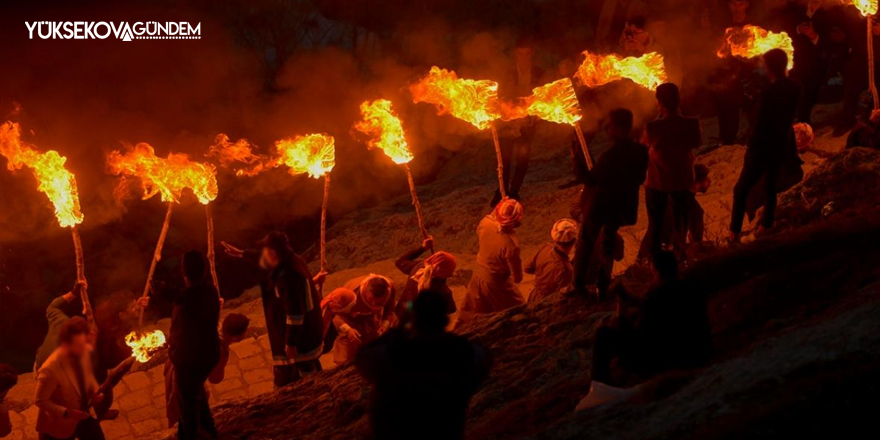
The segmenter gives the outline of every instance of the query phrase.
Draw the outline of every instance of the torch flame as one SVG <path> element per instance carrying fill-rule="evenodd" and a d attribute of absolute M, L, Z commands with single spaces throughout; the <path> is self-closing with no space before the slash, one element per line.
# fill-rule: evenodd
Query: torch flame
<path fill-rule="evenodd" d="M 226 134 L 221 133 L 216 136 L 215 140 L 215 144 L 210 147 L 206 156 L 211 157 L 216 156 L 221 166 L 225 168 L 228 168 L 237 162 L 246 166 L 235 171 L 237 176 L 255 176 L 265 169 L 276 166 L 267 157 L 253 153 L 252 145 L 245 139 L 240 139 L 233 143 Z"/>
<path fill-rule="evenodd" d="M 852 4 L 860 11 L 862 15 L 866 17 L 870 15 L 875 15 L 878 11 L 878 0 L 852 0 Z"/>
<path fill-rule="evenodd" d="M 655 52 L 648 53 L 638 57 L 628 57 L 624 58 L 615 54 L 602 55 L 592 54 L 587 50 L 582 53 L 585 58 L 575 74 L 576 78 L 584 85 L 592 88 L 625 78 L 631 80 L 637 84 L 649 89 L 654 90 L 667 79 L 663 56 Z"/>
<path fill-rule="evenodd" d="M 145 333 L 140 335 L 135 332 L 130 332 L 125 338 L 125 342 L 132 350 L 132 356 L 139 362 L 144 363 L 150 360 L 154 352 L 166 344 L 166 338 L 164 334 L 160 329 L 154 331 Z"/>
<path fill-rule="evenodd" d="M 218 194 L 218 186 L 216 178 L 216 170 L 213 165 L 190 161 L 186 154 L 169 153 L 168 157 L 164 159 L 156 156 L 153 147 L 146 143 L 139 143 L 124 153 L 117 151 L 112 151 L 107 158 L 108 169 L 112 174 L 117 175 L 139 177 L 144 194 L 143 199 L 148 199 L 159 193 L 163 202 L 179 202 L 184 188 L 190 188 L 201 204 L 207 204 L 215 199 Z"/>
<path fill-rule="evenodd" d="M 492 122 L 500 117 L 497 93 L 498 85 L 495 81 L 483 80 L 460 79 L 455 72 L 433 66 L 427 76 L 409 88 L 415 103 L 424 102 L 431 103 L 438 107 L 440 114 L 449 114 L 467 122 L 482 130 L 488 128 Z"/>
<path fill-rule="evenodd" d="M 523 113 L 551 122 L 569 125 L 573 125 L 582 118 L 580 106 L 572 82 L 569 78 L 564 78 L 533 89 L 531 95 L 523 100 L 519 106 L 513 109 L 505 108 L 505 119 L 514 119 L 523 117 Z"/>
<path fill-rule="evenodd" d="M 759 56 L 773 49 L 779 48 L 786 52 L 788 56 L 788 69 L 793 68 L 794 58 L 794 50 L 792 40 L 786 32 L 782 32 L 776 33 L 762 28 L 758 26 L 748 25 L 741 28 L 732 27 L 725 30 L 725 45 L 716 53 L 719 58 L 726 56 L 729 47 L 729 53 L 735 56 L 745 58 L 751 58 Z"/>
<path fill-rule="evenodd" d="M 81 211 L 80 204 L 75 176 L 65 168 L 66 158 L 53 150 L 42 153 L 38 152 L 33 146 L 21 141 L 19 124 L 6 121 L 0 128 L 0 153 L 8 159 L 7 168 L 11 171 L 18 170 L 25 166 L 32 169 L 34 175 L 38 182 L 38 190 L 45 193 L 54 206 L 56 218 L 62 227 L 72 227 L 82 222 L 84 217 Z"/>
<path fill-rule="evenodd" d="M 288 166 L 292 175 L 307 173 L 311 177 L 316 179 L 331 171 L 335 165 L 335 141 L 332 136 L 325 134 L 310 134 L 282 140 L 276 142 L 276 148 L 280 156 L 278 162 Z"/>
<path fill-rule="evenodd" d="M 401 121 L 393 111 L 389 100 L 379 99 L 371 102 L 366 101 L 361 104 L 360 109 L 363 119 L 355 124 L 355 129 L 369 136 L 368 144 L 369 148 L 379 148 L 397 164 L 404 164 L 410 162 L 413 158 L 406 141 Z"/>

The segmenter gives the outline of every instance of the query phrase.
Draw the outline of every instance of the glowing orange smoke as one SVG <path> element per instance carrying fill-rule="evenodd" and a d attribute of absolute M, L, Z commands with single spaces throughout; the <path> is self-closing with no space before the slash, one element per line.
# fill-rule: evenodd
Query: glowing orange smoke
<path fill-rule="evenodd" d="M 637 84 L 649 89 L 654 90 L 667 80 L 667 76 L 663 57 L 659 53 L 653 52 L 645 54 L 639 57 L 624 57 L 614 54 L 603 55 L 591 54 L 588 50 L 582 53 L 585 58 L 574 76 L 584 85 L 592 88 L 623 79 L 629 79 Z"/>
<path fill-rule="evenodd" d="M 863 16 L 873 15 L 877 14 L 878 10 L 878 0 L 852 0 L 852 4 L 860 11 Z"/>
<path fill-rule="evenodd" d="M 379 99 L 371 102 L 367 101 L 362 103 L 360 109 L 363 119 L 355 124 L 355 129 L 369 136 L 367 141 L 369 148 L 379 148 L 397 164 L 404 164 L 410 162 L 413 158 L 406 141 L 401 121 L 393 111 L 389 100 Z"/>
<path fill-rule="evenodd" d="M 794 52 L 792 40 L 787 33 L 783 32 L 776 33 L 757 26 L 747 25 L 741 28 L 733 27 L 726 29 L 724 46 L 717 53 L 717 57 L 725 57 L 728 53 L 734 56 L 745 58 L 751 58 L 760 56 L 773 49 L 779 48 L 786 52 L 788 56 L 788 67 L 789 71 L 793 67 L 794 59 Z"/>
<path fill-rule="evenodd" d="M 332 136 L 325 134 L 309 134 L 277 141 L 276 146 L 279 156 L 278 163 L 288 166 L 290 174 L 294 175 L 306 173 L 311 177 L 316 179 L 331 171 L 335 165 L 335 141 Z"/>
<path fill-rule="evenodd" d="M 211 157 L 216 157 L 222 167 L 227 168 L 231 167 L 234 163 L 240 163 L 245 166 L 235 171 L 237 176 L 253 176 L 258 174 L 266 168 L 270 168 L 276 166 L 269 159 L 261 155 L 255 154 L 251 145 L 246 139 L 240 139 L 233 143 L 226 134 L 221 133 L 216 136 L 215 140 L 215 144 L 210 147 L 206 156 Z"/>
<path fill-rule="evenodd" d="M 526 99 L 526 113 L 546 121 L 563 124 L 573 125 L 582 118 L 580 106 L 572 83 L 569 78 L 564 78 L 534 89 L 531 96 Z"/>
<path fill-rule="evenodd" d="M 38 182 L 38 190 L 45 193 L 54 206 L 56 218 L 62 227 L 72 227 L 82 222 L 84 218 L 80 208 L 80 204 L 75 176 L 64 167 L 66 159 L 57 152 L 52 150 L 42 153 L 38 152 L 33 145 L 21 141 L 19 124 L 6 121 L 0 128 L 0 153 L 8 159 L 7 168 L 11 171 L 18 170 L 25 166 L 32 169 L 34 175 Z"/>
<path fill-rule="evenodd" d="M 125 337 L 125 342 L 132 350 L 132 356 L 139 362 L 144 363 L 150 360 L 154 353 L 166 343 L 166 338 L 164 334 L 161 330 L 157 330 L 138 335 L 135 331 L 130 333 Z"/>
<path fill-rule="evenodd" d="M 498 99 L 498 83 L 488 80 L 482 80 L 460 79 L 455 72 L 433 66 L 427 76 L 409 87 L 415 103 L 424 102 L 434 104 L 438 109 L 440 114 L 450 114 L 455 117 L 470 123 L 481 130 L 489 127 L 492 121 L 500 118 Z"/>
<path fill-rule="evenodd" d="M 203 205 L 215 199 L 218 193 L 218 186 L 216 178 L 216 170 L 213 165 L 190 161 L 186 154 L 171 153 L 164 159 L 156 156 L 153 147 L 146 143 L 139 143 L 124 153 L 117 151 L 112 151 L 107 158 L 108 170 L 115 175 L 136 177 L 140 179 L 145 199 L 148 199 L 159 193 L 163 202 L 179 202 L 183 190 L 188 187 Z"/>

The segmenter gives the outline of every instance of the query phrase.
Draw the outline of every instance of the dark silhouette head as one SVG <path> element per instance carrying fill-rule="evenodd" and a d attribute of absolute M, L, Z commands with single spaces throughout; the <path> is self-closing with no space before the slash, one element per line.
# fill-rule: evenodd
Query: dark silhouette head
<path fill-rule="evenodd" d="M 605 127 L 606 132 L 611 139 L 617 139 L 628 138 L 632 132 L 633 122 L 633 113 L 629 110 L 624 108 L 620 108 L 611 111 Z"/>
<path fill-rule="evenodd" d="M 391 280 L 382 276 L 371 276 L 364 280 L 361 286 L 361 296 L 370 306 L 376 308 L 384 306 L 390 299 L 393 286 Z"/>
<path fill-rule="evenodd" d="M 250 321 L 248 317 L 239 313 L 231 313 L 223 319 L 221 327 L 224 340 L 228 343 L 232 343 L 240 341 L 243 339 L 247 331 Z"/>
<path fill-rule="evenodd" d="M 282 232 L 274 231 L 267 234 L 258 244 L 262 247 L 262 252 L 260 262 L 261 266 L 266 269 L 273 270 L 283 263 L 288 263 L 293 260 L 293 251 L 288 236 Z"/>
<path fill-rule="evenodd" d="M 413 304 L 414 317 L 413 326 L 416 332 L 421 333 L 436 333 L 443 332 L 448 323 L 447 308 L 446 300 L 442 293 L 429 289 L 420 292 Z"/>
<path fill-rule="evenodd" d="M 676 279 L 678 276 L 678 263 L 675 254 L 669 251 L 660 251 L 655 254 L 653 260 L 654 268 L 661 281 L 668 281 Z"/>
<path fill-rule="evenodd" d="M 672 83 L 665 83 L 658 86 L 655 95 L 660 106 L 668 113 L 678 113 L 680 102 L 680 95 L 678 86 Z"/>
<path fill-rule="evenodd" d="M 767 52 L 763 55 L 764 64 L 769 75 L 774 79 L 785 78 L 788 64 L 788 56 L 784 50 L 776 48 L 778 49 L 773 49 Z"/>
<path fill-rule="evenodd" d="M 183 274 L 188 284 L 200 284 L 205 279 L 206 269 L 206 261 L 204 256 L 200 251 L 192 250 L 184 254 L 182 265 Z"/>

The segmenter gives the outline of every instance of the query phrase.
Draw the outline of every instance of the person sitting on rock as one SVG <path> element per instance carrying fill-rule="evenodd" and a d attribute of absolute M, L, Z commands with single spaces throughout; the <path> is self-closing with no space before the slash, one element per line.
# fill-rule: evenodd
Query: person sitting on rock
<path fill-rule="evenodd" d="M 0 438 L 5 437 L 12 432 L 12 427 L 9 412 L 4 402 L 7 394 L 17 383 L 18 377 L 16 370 L 10 364 L 0 364 Z"/>
<path fill-rule="evenodd" d="M 615 325 L 601 327 L 597 330 L 593 347 L 593 360 L 591 364 L 591 392 L 578 404 L 577 411 L 628 398 L 635 390 L 618 388 L 613 386 L 644 382 L 662 373 L 677 370 L 685 370 L 700 367 L 709 360 L 712 350 L 712 337 L 704 297 L 686 281 L 679 278 L 677 261 L 673 252 L 661 251 L 654 256 L 654 267 L 659 281 L 646 295 L 641 304 L 625 295 L 620 296 Z M 617 359 L 618 371 L 612 371 L 613 359 Z"/>
<path fill-rule="evenodd" d="M 551 230 L 551 237 L 554 243 L 544 245 L 526 266 L 524 272 L 535 275 L 535 285 L 528 298 L 529 303 L 536 302 L 568 287 L 571 283 L 573 272 L 573 267 L 570 260 L 570 254 L 576 244 L 578 232 L 578 223 L 570 219 L 561 219 L 554 224 Z"/>
<path fill-rule="evenodd" d="M 270 345 L 275 364 L 273 369 L 275 386 L 279 388 L 298 380 L 304 375 L 322 370 L 319 358 L 323 353 L 324 329 L 320 306 L 321 298 L 317 286 L 322 285 L 328 274 L 321 272 L 313 277 L 304 259 L 293 251 L 286 234 L 277 231 L 270 233 L 259 242 L 260 250 L 243 250 L 221 241 L 227 254 L 235 258 L 259 259 L 259 266 L 267 272 L 267 277 L 261 284 L 261 295 Z"/>
<path fill-rule="evenodd" d="M 423 260 L 418 259 L 424 252 L 433 249 L 433 237 L 429 237 L 423 241 L 421 246 L 408 252 L 396 260 L 395 266 L 403 273 L 409 277 L 404 287 L 396 308 L 397 321 L 403 321 L 408 310 L 420 291 L 428 288 L 443 293 L 447 300 L 447 314 L 453 314 L 457 310 L 452 291 L 446 282 L 455 272 L 457 264 L 454 256 L 448 252 L 438 251 Z"/>
<path fill-rule="evenodd" d="M 483 218 L 476 229 L 479 240 L 479 249 L 476 259 L 476 266 L 468 286 L 466 300 L 459 316 L 459 324 L 465 323 L 475 314 L 483 314 L 501 311 L 525 303 L 517 284 L 523 280 L 523 270 L 518 239 L 514 230 L 519 227 L 523 217 L 523 206 L 515 199 L 505 199 L 499 203 L 491 214 Z"/>
<path fill-rule="evenodd" d="M 418 438 L 422 440 L 454 440 L 463 438 L 469 400 L 487 376 L 492 363 L 491 354 L 484 348 L 462 337 L 445 331 L 448 323 L 446 295 L 429 289 L 420 293 L 414 302 L 413 324 L 411 333 L 399 326 L 361 349 L 355 361 L 356 370 L 372 385 L 369 414 L 374 438 L 386 440 L 400 440 Z"/>
<path fill-rule="evenodd" d="M 351 279 L 342 287 L 334 290 L 320 302 L 325 321 L 331 321 L 338 335 L 332 350 L 335 365 L 343 365 L 352 361 L 363 344 L 371 342 L 387 331 L 397 321 L 394 312 L 396 302 L 394 284 L 389 278 L 379 275 L 372 274 Z"/>

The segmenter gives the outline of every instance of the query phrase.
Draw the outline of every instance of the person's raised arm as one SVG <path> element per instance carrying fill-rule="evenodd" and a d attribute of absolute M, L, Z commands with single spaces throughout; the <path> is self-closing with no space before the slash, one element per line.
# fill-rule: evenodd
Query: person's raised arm
<path fill-rule="evenodd" d="M 433 237 L 429 237 L 423 241 L 421 246 L 412 249 L 402 255 L 396 260 L 395 265 L 404 275 L 411 275 L 414 268 L 420 264 L 417 260 L 422 254 L 433 247 Z"/>

